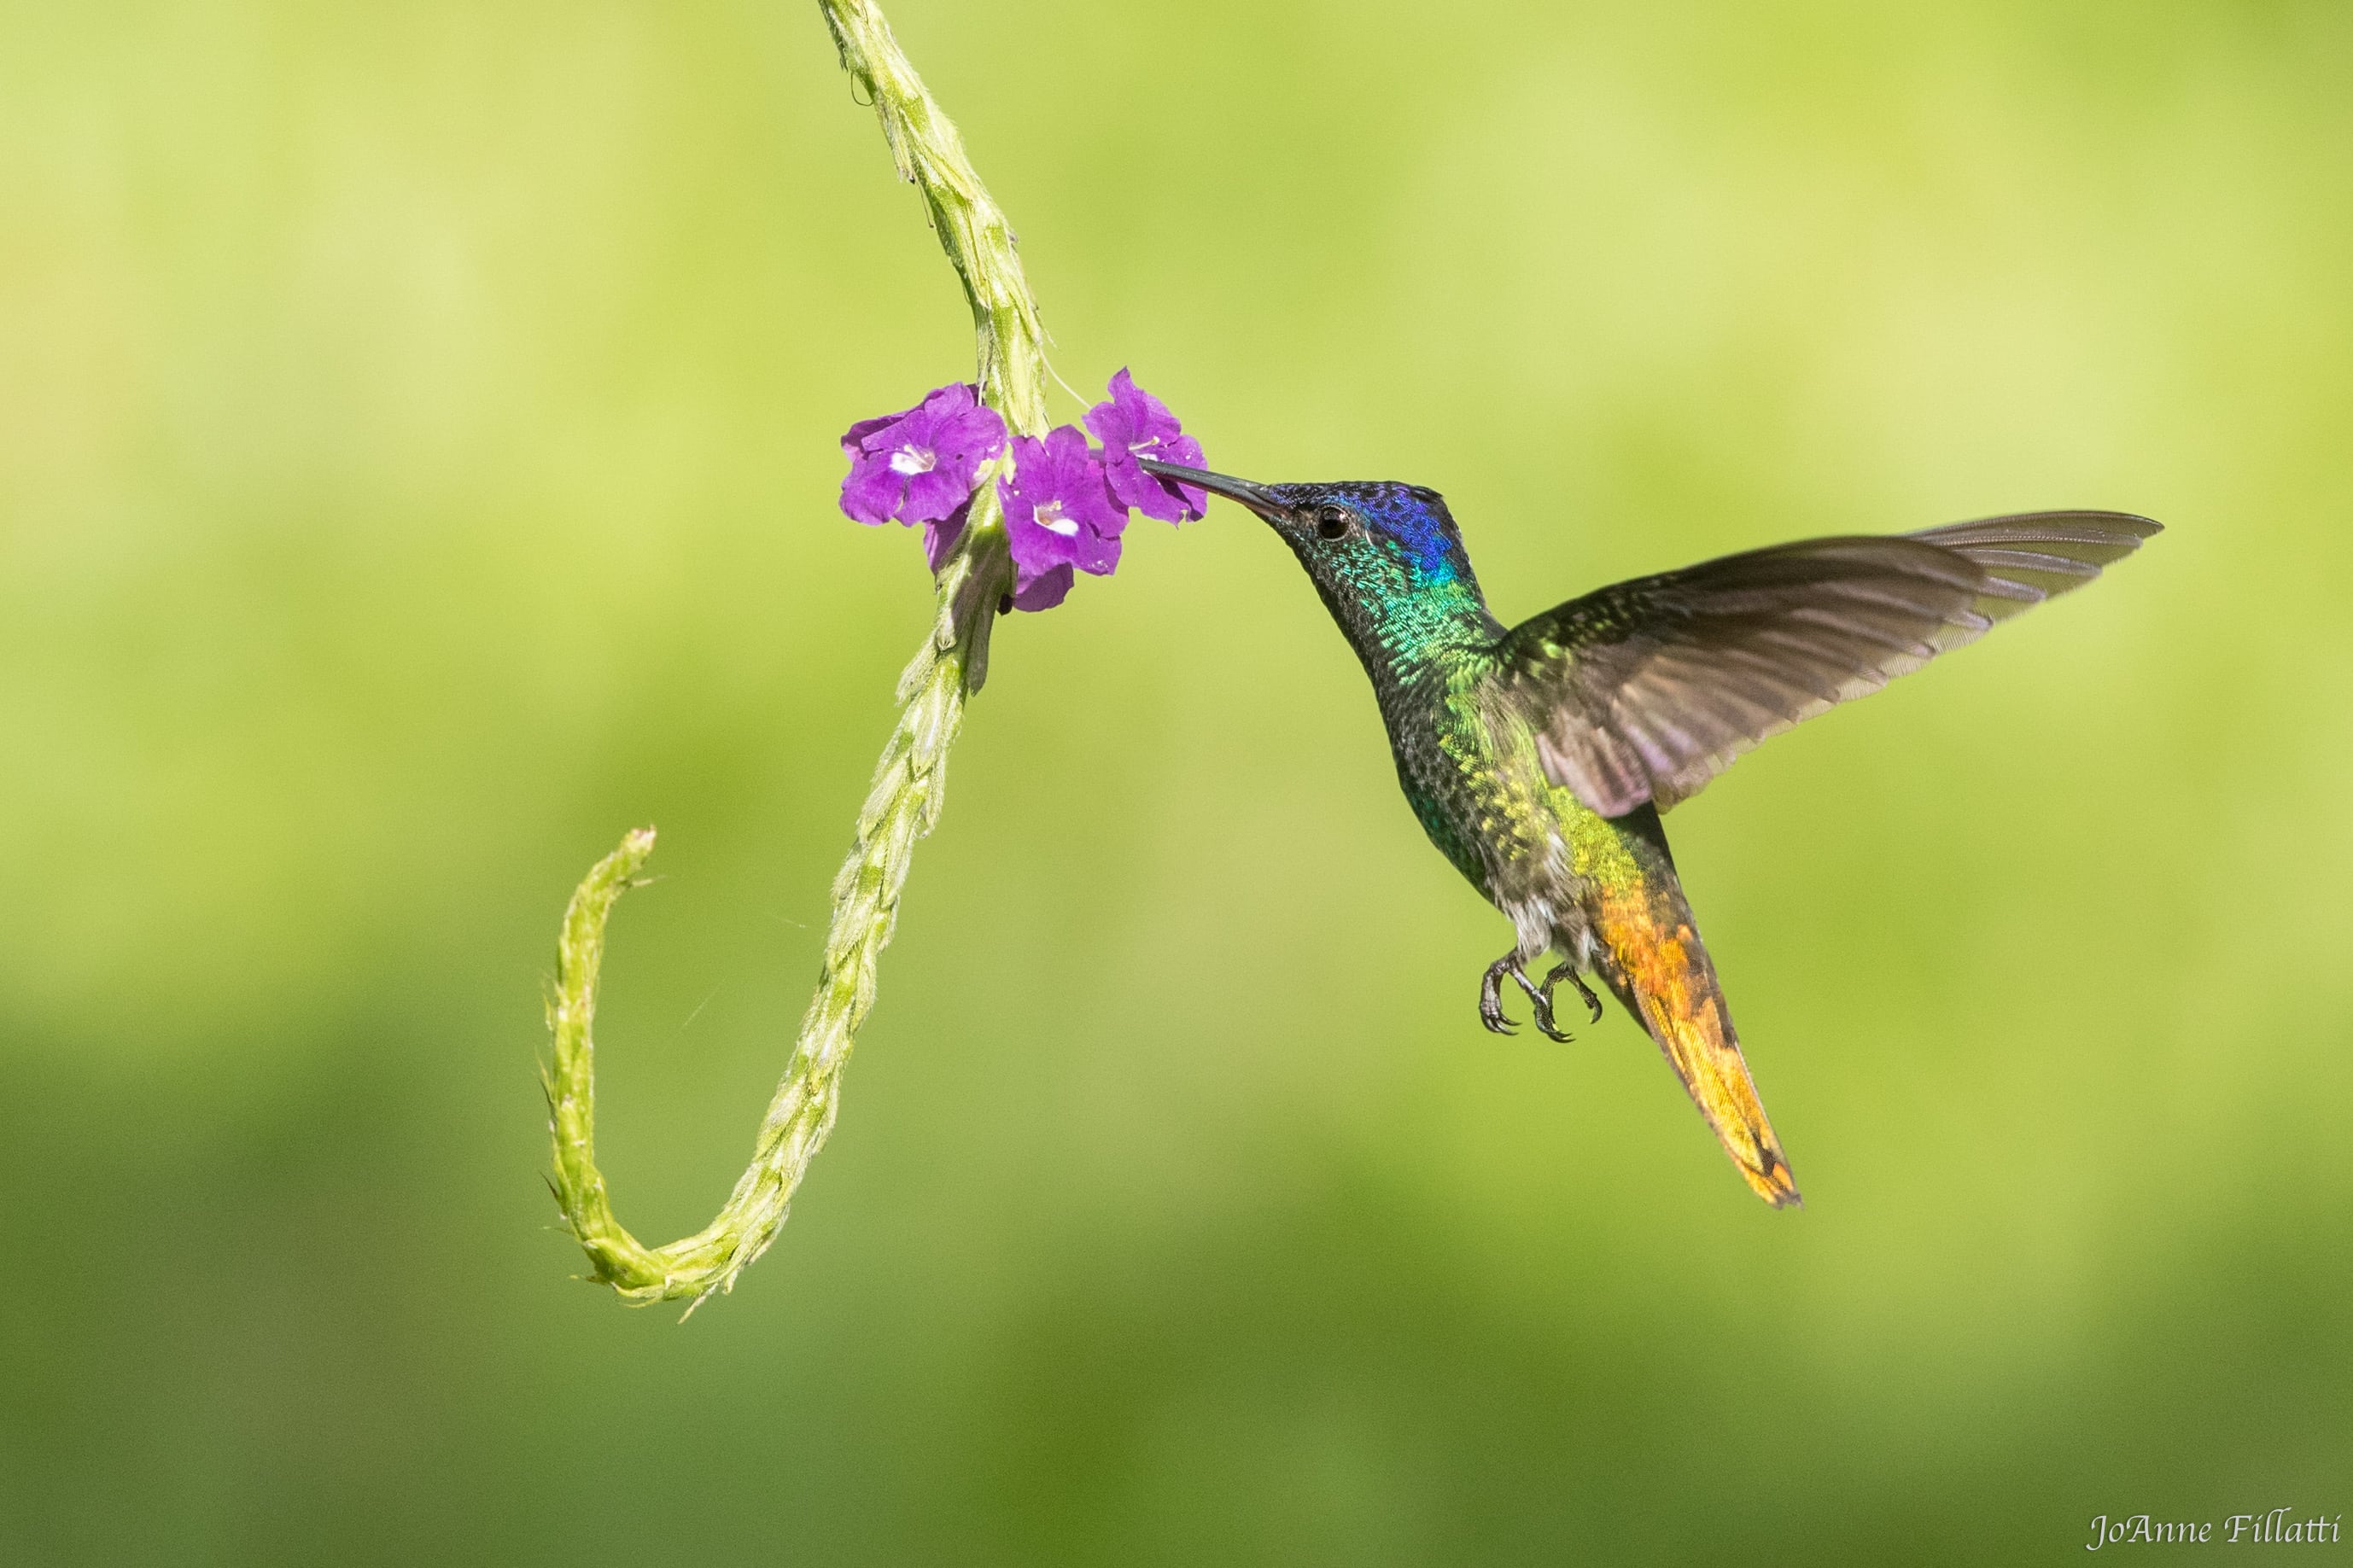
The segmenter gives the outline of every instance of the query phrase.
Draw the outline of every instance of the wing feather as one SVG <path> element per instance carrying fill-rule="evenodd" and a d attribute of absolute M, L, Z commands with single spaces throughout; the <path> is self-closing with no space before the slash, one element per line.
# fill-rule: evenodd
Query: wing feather
<path fill-rule="evenodd" d="M 1758 742 L 1974 640 L 2000 620 L 2087 582 L 2161 530 L 2148 519 L 2116 512 L 2059 511 L 1987 519 L 1900 536 L 1829 538 L 1769 547 L 1614 585 L 1563 605 L 1509 631 L 1498 646 L 1498 689 L 1530 722 L 1546 773 L 1603 816 L 1620 816 L 1650 800 L 1662 810 L 1684 799 Z"/>

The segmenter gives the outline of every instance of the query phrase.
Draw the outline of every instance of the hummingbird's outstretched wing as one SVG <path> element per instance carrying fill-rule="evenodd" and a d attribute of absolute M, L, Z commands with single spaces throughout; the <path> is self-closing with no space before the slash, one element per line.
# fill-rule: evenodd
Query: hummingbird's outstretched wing
<path fill-rule="evenodd" d="M 1694 795 L 1736 757 L 1765 739 L 1980 637 L 1993 623 L 2090 580 L 2161 529 L 2141 516 L 2102 511 L 2056 511 L 1986 519 L 1900 536 L 1826 538 L 1765 548 L 1609 586 L 1535 616 L 1507 632 L 1497 647 L 1496 693 L 1530 723 L 1547 774 L 1603 816 L 1620 816 L 1649 800 L 1663 810 Z"/>

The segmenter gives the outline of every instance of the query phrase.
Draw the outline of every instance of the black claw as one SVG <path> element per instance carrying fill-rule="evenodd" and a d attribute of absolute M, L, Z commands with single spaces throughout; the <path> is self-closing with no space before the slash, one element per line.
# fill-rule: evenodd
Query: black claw
<path fill-rule="evenodd" d="M 1488 968 L 1483 976 L 1481 987 L 1479 1008 L 1482 1023 L 1491 1032 L 1506 1036 L 1515 1035 L 1516 1031 L 1503 1012 L 1500 997 L 1500 984 L 1504 973 L 1513 970 L 1512 956 L 1508 954 Z"/>
<path fill-rule="evenodd" d="M 1593 991 L 1586 984 L 1571 962 L 1564 961 L 1546 974 L 1543 986 L 1547 994 L 1565 979 L 1576 988 L 1588 1008 L 1591 1021 L 1598 1024 L 1603 1016 L 1603 1005 Z"/>
<path fill-rule="evenodd" d="M 1546 1037 L 1558 1043 L 1569 1043 L 1573 1037 L 1558 1029 L 1554 1018 L 1551 999 L 1548 989 L 1540 987 L 1528 978 L 1524 971 L 1515 963 L 1508 972 L 1530 998 L 1535 1025 Z"/>
<path fill-rule="evenodd" d="M 1574 986 L 1588 1007 L 1591 1022 L 1598 1024 L 1602 1018 L 1604 1011 L 1603 1004 L 1591 988 L 1587 985 L 1572 962 L 1564 961 L 1546 974 L 1542 987 L 1547 994 L 1565 979 Z"/>

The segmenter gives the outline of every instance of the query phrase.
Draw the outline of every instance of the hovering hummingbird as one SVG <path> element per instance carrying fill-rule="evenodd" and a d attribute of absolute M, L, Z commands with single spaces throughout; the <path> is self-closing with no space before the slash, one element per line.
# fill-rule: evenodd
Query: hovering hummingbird
<path fill-rule="evenodd" d="M 1432 843 L 1514 925 L 1516 941 L 1482 975 L 1478 1012 L 1489 1030 L 1511 1034 L 1500 994 L 1507 978 L 1527 995 L 1537 1028 L 1560 1041 L 1551 997 L 1562 982 L 1574 986 L 1598 1023 L 1603 1005 L 1582 976 L 1592 972 L 1652 1037 L 1750 1187 L 1777 1208 L 1801 1197 L 1740 1052 L 1717 977 L 1679 882 L 1660 817 L 1759 742 L 1980 637 L 1993 623 L 2091 580 L 2161 528 L 2129 513 L 2072 510 L 2009 515 L 1896 536 L 1836 536 L 1762 548 L 1599 589 L 1507 629 L 1488 612 L 1455 521 L 1437 491 L 1395 481 L 1265 485 L 1148 459 L 1147 471 L 1238 501 L 1271 525 L 1297 556 L 1372 681 L 1405 795 Z M 1560 959 L 1537 980 L 1530 972 L 1549 952 Z"/>

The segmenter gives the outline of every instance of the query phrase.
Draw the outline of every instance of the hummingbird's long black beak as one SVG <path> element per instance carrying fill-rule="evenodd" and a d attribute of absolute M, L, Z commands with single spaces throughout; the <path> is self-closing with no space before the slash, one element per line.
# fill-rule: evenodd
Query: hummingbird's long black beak
<path fill-rule="evenodd" d="M 1292 509 L 1266 488 L 1251 482 L 1202 469 L 1139 458 L 1138 466 L 1155 476 L 1200 488 L 1245 506 L 1271 523 L 1288 518 Z"/>

